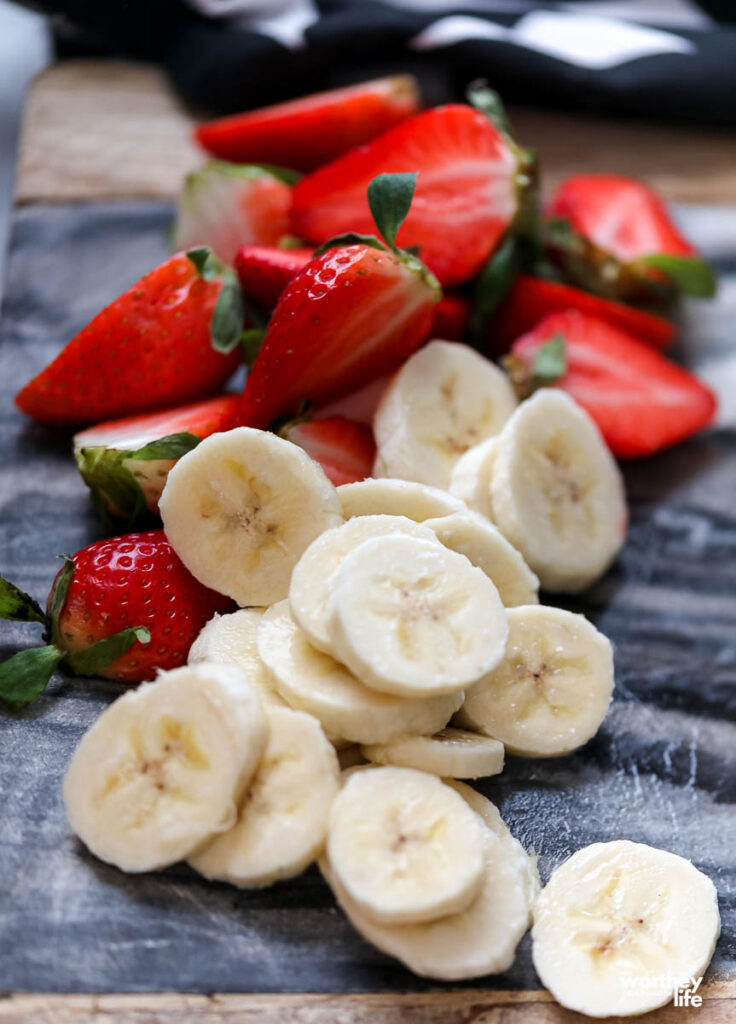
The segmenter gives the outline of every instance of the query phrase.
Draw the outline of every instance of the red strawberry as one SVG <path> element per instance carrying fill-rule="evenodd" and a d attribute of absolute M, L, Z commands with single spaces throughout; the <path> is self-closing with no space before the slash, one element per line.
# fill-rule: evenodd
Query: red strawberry
<path fill-rule="evenodd" d="M 0 605 L 4 618 L 45 623 L 48 646 L 23 650 L 0 666 L 0 697 L 13 707 L 21 707 L 38 696 L 61 661 L 76 674 L 101 676 L 130 684 L 154 678 L 158 669 L 166 670 L 186 664 L 189 648 L 206 622 L 215 614 L 230 611 L 233 602 L 203 586 L 188 572 L 160 530 L 131 534 L 94 543 L 66 561 L 52 585 L 46 615 L 32 599 L 5 580 L 0 580 Z"/>
<path fill-rule="evenodd" d="M 332 160 L 356 146 L 363 144 L 414 114 L 419 108 L 420 100 L 415 80 L 409 76 L 395 76 L 316 94 L 257 110 L 239 114 L 201 125 L 195 131 L 195 136 L 202 146 L 217 157 L 236 162 L 264 162 L 308 171 Z"/>
<path fill-rule="evenodd" d="M 445 340 L 458 341 L 462 339 L 467 329 L 470 313 L 470 302 L 461 296 L 445 293 L 435 307 L 433 321 L 430 333 L 431 337 Z"/>
<path fill-rule="evenodd" d="M 100 313 L 77 336 L 70 341 L 49 366 L 27 384 L 15 398 L 22 411 L 43 423 L 82 424 L 152 410 L 203 397 L 219 389 L 239 363 L 237 347 L 243 327 L 242 300 L 234 275 L 219 264 L 205 248 L 176 254 L 144 277 Z"/>
<path fill-rule="evenodd" d="M 274 247 L 258 245 L 245 245 L 240 248 L 235 259 L 235 267 L 244 295 L 267 310 L 273 309 L 285 287 L 300 270 L 312 259 L 313 249 L 300 248 L 296 249 L 282 249 Z"/>
<path fill-rule="evenodd" d="M 319 420 L 306 421 L 287 428 L 283 431 L 285 437 L 302 448 L 318 463 L 335 486 L 362 480 L 371 475 L 376 447 L 371 429 L 364 424 L 358 423 L 341 416 L 335 416 Z"/>
<path fill-rule="evenodd" d="M 229 429 L 233 422 L 238 399 L 235 395 L 225 395 L 161 412 L 107 422 L 78 433 L 74 439 L 74 451 L 80 473 L 90 489 L 93 502 L 106 520 L 108 516 L 124 519 L 129 527 L 144 519 L 147 511 L 157 515 L 159 500 L 169 472 L 177 459 L 190 450 L 202 439 L 214 433 Z"/>
<path fill-rule="evenodd" d="M 291 282 L 281 295 L 247 380 L 239 415 L 241 423 L 265 428 L 277 417 L 294 413 L 304 399 L 320 404 L 350 391 L 395 368 L 425 340 L 429 332 L 438 291 L 437 283 L 417 259 L 395 247 L 395 234 L 410 206 L 415 175 L 384 175 L 371 184 L 371 204 L 388 248 L 375 239 L 356 240 L 356 235 L 334 241 L 342 244 L 315 257 Z"/>
<path fill-rule="evenodd" d="M 607 321 L 576 311 L 548 315 L 533 330 L 516 341 L 511 350 L 516 366 L 524 367 L 529 378 L 534 376 L 540 349 L 555 339 L 564 339 L 565 365 L 555 385 L 568 392 L 595 420 L 614 454 L 625 459 L 650 454 L 677 443 L 707 427 L 714 417 L 717 402 L 711 391 L 688 371 Z"/>
<path fill-rule="evenodd" d="M 275 245 L 290 229 L 291 187 L 295 176 L 287 172 L 253 166 L 241 166 L 212 161 L 198 171 L 187 176 L 179 201 L 173 232 L 173 248 L 184 250 L 197 246 L 209 246 L 217 258 L 231 266 L 239 246 L 247 244 Z"/>
<path fill-rule="evenodd" d="M 489 347 L 498 354 L 508 351 L 513 341 L 532 328 L 544 317 L 551 313 L 572 309 L 604 319 L 658 349 L 666 347 L 673 339 L 675 332 L 674 324 L 665 319 L 621 303 L 605 299 L 565 284 L 526 275 L 519 275 L 484 332 Z"/>
<path fill-rule="evenodd" d="M 382 397 L 393 375 L 389 373 L 371 381 L 357 390 L 339 396 L 325 405 L 318 406 L 314 417 L 320 419 L 329 418 L 333 416 L 344 417 L 359 423 L 372 426 L 374 415 Z"/>
<path fill-rule="evenodd" d="M 371 218 L 365 192 L 370 181 L 381 172 L 418 172 L 415 202 L 397 238 L 403 247 L 419 246 L 422 261 L 447 285 L 467 280 L 477 274 L 501 238 L 516 210 L 517 157 L 506 137 L 478 110 L 459 104 L 435 108 L 417 116 L 299 181 L 293 191 L 293 223 L 296 233 L 316 243 L 344 231 L 371 231 Z"/>

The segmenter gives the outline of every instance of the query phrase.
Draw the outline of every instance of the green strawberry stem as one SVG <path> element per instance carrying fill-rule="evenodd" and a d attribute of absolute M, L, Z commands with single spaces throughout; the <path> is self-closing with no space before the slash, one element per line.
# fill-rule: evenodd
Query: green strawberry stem
<path fill-rule="evenodd" d="M 566 338 L 561 334 L 557 334 L 539 348 L 535 354 L 531 368 L 524 359 L 514 354 L 503 357 L 501 362 L 520 399 L 525 399 L 541 387 L 552 386 L 567 372 Z"/>
<path fill-rule="evenodd" d="M 45 625 L 46 616 L 39 604 L 31 597 L 15 585 L 4 579 L 0 578 L 0 617 L 7 620 L 27 622 L 38 622 Z"/>

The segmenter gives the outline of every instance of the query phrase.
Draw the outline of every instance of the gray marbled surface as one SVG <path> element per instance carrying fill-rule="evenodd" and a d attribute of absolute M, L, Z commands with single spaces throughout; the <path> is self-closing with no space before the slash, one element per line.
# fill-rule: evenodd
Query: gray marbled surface
<path fill-rule="evenodd" d="M 539 853 L 543 878 L 574 850 L 592 841 L 626 837 L 660 846 L 688 857 L 712 877 L 718 889 L 724 926 L 713 970 L 732 976 L 736 965 L 736 443 L 731 382 L 736 383 L 736 210 L 690 210 L 684 214 L 695 240 L 715 256 L 724 281 L 718 303 L 690 307 L 685 322 L 688 361 L 699 363 L 724 396 L 724 424 L 709 435 L 626 469 L 633 518 L 629 540 L 615 568 L 581 601 L 569 605 L 585 612 L 612 638 L 616 649 L 617 691 L 611 711 L 598 736 L 574 756 L 545 762 L 510 759 L 504 775 L 478 786 L 497 802 L 515 835 Z M 248 893 L 203 881 L 184 866 L 145 876 L 126 876 L 89 855 L 68 831 L 61 802 L 60 779 L 80 735 L 118 691 L 113 684 L 56 676 L 42 700 L 19 716 L 0 713 L 0 991 L 329 991 L 420 990 L 431 987 L 364 943 L 343 919 L 316 870 L 265 891 Z M 94 313 L 165 255 L 169 206 L 149 203 L 28 208 L 15 215 L 0 346 L 0 571 L 43 601 L 58 566 L 55 555 L 76 550 L 102 535 L 70 458 L 68 434 L 29 423 L 13 408 L 12 396 Z M 537 987 L 527 936 L 511 972 L 480 983 L 505 988 Z M 0 623 L 0 654 L 7 655 L 35 640 L 38 628 Z"/>

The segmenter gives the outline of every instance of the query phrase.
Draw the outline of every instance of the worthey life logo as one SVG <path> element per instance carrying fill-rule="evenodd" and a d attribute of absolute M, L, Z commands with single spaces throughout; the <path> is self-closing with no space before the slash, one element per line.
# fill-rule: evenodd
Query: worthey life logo
<path fill-rule="evenodd" d="M 703 998 L 699 991 L 703 977 L 691 977 L 683 982 L 680 977 L 675 977 L 669 972 L 663 974 L 653 975 L 621 975 L 621 981 L 623 986 L 628 989 L 660 990 L 664 993 L 670 990 L 673 994 L 673 1006 L 678 1007 L 698 1008 L 702 1006 Z"/>
<path fill-rule="evenodd" d="M 676 1007 L 701 1007 L 703 1002 L 703 996 L 697 992 L 703 980 L 702 976 L 698 978 L 690 978 L 685 984 L 674 987 L 673 1005 Z"/>

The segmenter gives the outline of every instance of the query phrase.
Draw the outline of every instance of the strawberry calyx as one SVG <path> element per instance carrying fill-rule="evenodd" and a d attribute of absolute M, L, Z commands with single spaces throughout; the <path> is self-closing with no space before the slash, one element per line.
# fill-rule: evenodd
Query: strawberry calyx
<path fill-rule="evenodd" d="M 531 362 L 517 354 L 512 354 L 502 357 L 501 362 L 520 400 L 524 400 L 541 387 L 552 386 L 562 378 L 567 370 L 566 340 L 563 334 L 557 334 L 537 349 Z"/>
<path fill-rule="evenodd" d="M 396 237 L 409 212 L 415 191 L 418 172 L 404 173 L 383 173 L 376 176 L 368 185 L 367 192 L 369 208 L 380 237 L 349 232 L 336 236 L 319 246 L 314 253 L 314 258 L 321 256 L 328 250 L 345 246 L 361 245 L 393 253 L 410 269 L 419 275 L 432 289 L 436 303 L 440 300 L 442 293 L 441 287 L 435 275 L 422 263 L 416 251 L 399 248 L 396 243 Z"/>
<path fill-rule="evenodd" d="M 210 341 L 214 350 L 223 354 L 231 352 L 240 342 L 244 327 L 245 311 L 242 293 L 236 276 L 233 271 L 218 260 L 209 247 L 203 246 L 187 250 L 186 255 L 201 277 L 207 281 L 221 280 L 222 286 L 216 301 L 209 327 Z"/>
<path fill-rule="evenodd" d="M 69 555 L 62 555 L 65 564 L 52 588 L 46 615 L 34 599 L 10 582 L 0 576 L 0 617 L 14 621 L 42 623 L 45 627 L 43 639 L 49 642 L 42 646 L 22 650 L 0 664 L 0 700 L 14 711 L 18 711 L 36 699 L 45 688 L 56 668 L 64 662 L 75 675 L 94 675 L 127 652 L 136 641 L 145 644 L 150 643 L 150 634 L 147 628 L 140 626 L 130 627 L 118 633 L 103 638 L 84 649 L 73 652 L 65 650 L 61 644 L 59 618 L 65 604 L 74 571 L 74 561 Z"/>

